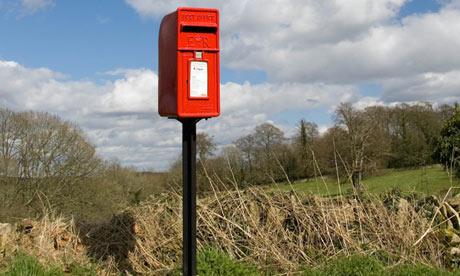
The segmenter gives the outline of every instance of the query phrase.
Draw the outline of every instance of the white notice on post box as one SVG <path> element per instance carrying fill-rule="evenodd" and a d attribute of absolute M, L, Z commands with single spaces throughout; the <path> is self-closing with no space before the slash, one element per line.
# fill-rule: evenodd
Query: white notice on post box
<path fill-rule="evenodd" d="M 197 61 L 191 61 L 190 66 L 190 97 L 208 97 L 208 77 L 207 62 Z"/>

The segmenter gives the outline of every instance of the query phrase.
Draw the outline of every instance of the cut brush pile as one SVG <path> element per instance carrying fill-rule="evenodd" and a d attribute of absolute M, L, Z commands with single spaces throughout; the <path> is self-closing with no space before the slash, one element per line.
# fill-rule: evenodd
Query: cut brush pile
<path fill-rule="evenodd" d="M 363 198 L 359 200 L 345 197 L 330 199 L 311 195 L 300 197 L 293 192 L 270 192 L 256 187 L 241 191 L 216 192 L 198 200 L 197 225 L 198 248 L 213 246 L 222 249 L 233 258 L 254 264 L 263 271 L 275 271 L 289 275 L 297 271 L 303 266 L 317 266 L 340 255 L 351 255 L 359 253 L 377 256 L 390 264 L 413 262 L 439 266 L 444 265 L 446 247 L 434 224 L 430 223 L 436 211 L 436 204 L 421 204 L 421 200 L 408 200 L 388 195 L 383 198 Z M 8 236 L 9 242 L 2 242 L 0 250 L 6 258 L 16 252 L 24 251 L 36 256 L 42 263 L 57 262 L 65 268 L 67 264 L 74 262 L 82 264 L 96 262 L 101 275 L 109 275 L 117 273 L 164 275 L 181 264 L 182 237 L 181 198 L 178 194 L 164 194 L 155 197 L 139 206 L 128 209 L 104 224 L 87 224 L 55 219 L 45 216 L 42 220 L 20 224 Z M 426 233 L 431 226 L 431 231 Z"/>

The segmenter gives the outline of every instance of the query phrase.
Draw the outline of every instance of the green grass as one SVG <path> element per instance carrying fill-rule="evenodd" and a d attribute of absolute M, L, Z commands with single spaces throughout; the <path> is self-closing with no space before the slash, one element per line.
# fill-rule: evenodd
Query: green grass
<path fill-rule="evenodd" d="M 317 268 L 303 267 L 297 275 L 314 276 L 418 276 L 460 276 L 460 270 L 449 271 L 420 264 L 409 264 L 393 266 L 388 266 L 386 262 L 373 256 L 354 255 L 350 257 L 343 256 L 331 261 L 326 262 L 324 266 Z M 276 272 L 269 270 L 260 272 L 254 265 L 232 259 L 228 254 L 214 247 L 210 247 L 198 252 L 197 265 L 197 275 L 204 276 L 250 276 L 277 275 Z M 45 268 L 32 256 L 24 254 L 18 254 L 12 262 L 3 269 L 0 270 L 0 275 L 7 276 L 63 276 L 67 275 L 80 276 L 94 276 L 98 275 L 94 268 L 89 268 L 76 264 L 69 266 L 66 273 L 56 265 Z M 178 276 L 182 275 L 180 267 L 167 274 L 170 276 Z"/>
<path fill-rule="evenodd" d="M 13 261 L 7 268 L 6 272 L 1 275 L 8 276 L 64 276 L 65 274 L 56 267 L 49 268 L 45 268 L 40 264 L 37 261 L 33 256 L 22 254 L 17 256 Z"/>
<path fill-rule="evenodd" d="M 225 252 L 215 247 L 208 247 L 198 252 L 197 257 L 197 275 L 204 276 L 261 276 L 261 274 L 256 267 L 247 263 L 239 261 L 233 259 Z M 167 275 L 169 276 L 178 276 L 182 275 L 180 268 L 177 268 Z"/>
<path fill-rule="evenodd" d="M 455 178 L 451 182 L 446 172 L 439 166 L 418 169 L 390 172 L 381 176 L 370 177 L 363 180 L 363 184 L 366 191 L 372 194 L 379 194 L 390 190 L 396 188 L 404 194 L 409 194 L 415 192 L 426 194 L 437 194 L 443 190 L 447 190 L 452 186 L 460 187 L 459 179 Z M 351 183 L 348 181 L 339 185 L 338 186 L 337 179 L 323 179 L 318 179 L 305 182 L 295 183 L 292 185 L 295 191 L 301 194 L 318 194 L 324 196 L 336 196 L 341 193 L 346 194 L 348 190 L 352 189 Z M 284 190 L 292 190 L 290 185 L 279 185 L 279 189 Z"/>
<path fill-rule="evenodd" d="M 350 256 L 342 256 L 334 260 L 326 262 L 324 266 L 317 268 L 303 267 L 294 275 L 313 276 L 460 276 L 460 271 L 456 270 L 451 272 L 447 270 L 420 264 L 409 264 L 390 266 L 383 261 L 374 256 L 356 255 Z M 231 259 L 225 252 L 214 248 L 208 248 L 198 253 L 198 261 L 197 275 L 204 276 L 260 276 L 283 275 L 278 272 L 270 270 L 259 272 L 257 268 L 249 264 Z M 180 269 L 176 269 L 168 276 L 180 276 L 182 274 Z"/>
<path fill-rule="evenodd" d="M 209 248 L 199 252 L 197 258 L 198 265 L 197 266 L 197 275 L 204 276 L 211 276 L 215 275 L 224 276 L 259 276 L 260 272 L 255 267 L 243 262 L 239 262 L 230 258 L 226 253 L 218 249 L 214 248 Z"/>
<path fill-rule="evenodd" d="M 419 264 L 412 264 L 387 267 L 384 262 L 380 261 L 376 257 L 355 255 L 350 257 L 344 256 L 338 258 L 332 261 L 328 261 L 325 266 L 313 269 L 307 266 L 302 268 L 298 275 L 325 276 L 426 276 L 460 276 L 460 271 L 450 272 L 446 270 Z M 261 272 L 253 265 L 232 259 L 227 253 L 214 247 L 209 247 L 198 252 L 197 261 L 197 275 L 204 276 L 251 276 L 274 275 L 278 273 L 270 270 Z M 24 254 L 19 254 L 14 259 L 5 269 L 0 270 L 0 274 L 6 276 L 63 276 L 67 275 L 80 276 L 94 276 L 98 275 L 94 268 L 89 268 L 76 264 L 69 265 L 65 274 L 57 265 L 52 265 L 46 268 L 38 262 L 34 257 Z M 182 275 L 180 267 L 167 274 L 170 276 L 178 276 Z"/>
<path fill-rule="evenodd" d="M 307 268 L 302 271 L 302 275 L 309 276 L 386 276 L 460 276 L 460 271 L 454 271 L 450 272 L 446 270 L 419 264 L 410 264 L 387 267 L 380 261 L 373 257 L 356 255 L 349 257 L 341 257 L 327 264 L 327 266 L 315 269 L 309 269 Z"/>
<path fill-rule="evenodd" d="M 10 263 L 0 270 L 0 275 L 7 276 L 64 276 L 68 275 L 79 276 L 96 276 L 97 274 L 96 270 L 92 267 L 85 267 L 81 265 L 75 263 L 71 264 L 67 267 L 66 273 L 63 272 L 62 268 L 60 268 L 56 265 L 52 265 L 48 267 L 45 267 L 38 262 L 35 257 L 25 254 L 18 254 Z"/>

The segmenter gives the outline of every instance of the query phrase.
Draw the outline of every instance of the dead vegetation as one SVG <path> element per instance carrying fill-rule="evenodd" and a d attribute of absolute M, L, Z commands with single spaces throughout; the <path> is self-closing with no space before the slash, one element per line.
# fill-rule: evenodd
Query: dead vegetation
<path fill-rule="evenodd" d="M 198 246 L 202 248 L 211 244 L 225 250 L 234 258 L 255 264 L 263 270 L 269 270 L 291 275 L 302 265 L 318 266 L 339 255 L 350 255 L 355 253 L 372 254 L 384 259 L 390 264 L 414 262 L 438 266 L 444 266 L 446 252 L 452 248 L 445 245 L 444 225 L 451 225 L 438 215 L 432 219 L 435 214 L 447 215 L 451 219 L 457 220 L 458 212 L 452 217 L 452 210 L 445 207 L 446 197 L 437 204 L 425 199 L 408 200 L 389 194 L 382 198 L 362 198 L 358 200 L 353 197 L 323 198 L 313 195 L 300 197 L 294 192 L 267 191 L 258 187 L 244 190 L 228 191 L 216 191 L 198 200 L 197 225 Z M 171 193 L 157 196 L 139 206 L 128 209 L 105 223 L 95 224 L 78 223 L 48 215 L 38 221 L 24 221 L 16 225 L 16 231 L 6 231 L 2 238 L 0 252 L 5 260 L 16 252 L 25 251 L 36 256 L 45 264 L 52 262 L 62 264 L 63 269 L 73 262 L 84 264 L 96 261 L 101 275 L 126 274 L 163 275 L 181 263 L 182 236 L 181 213 L 181 198 L 179 194 Z M 455 227 L 450 232 L 457 233 Z"/>

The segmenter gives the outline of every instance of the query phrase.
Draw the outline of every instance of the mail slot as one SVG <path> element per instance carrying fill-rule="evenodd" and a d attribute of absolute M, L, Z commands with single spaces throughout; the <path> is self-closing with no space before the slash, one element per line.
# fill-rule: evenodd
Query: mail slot
<path fill-rule="evenodd" d="M 160 116 L 165 116 L 175 118 L 196 118 L 217 117 L 220 113 L 220 93 L 219 54 L 219 15 L 218 10 L 214 9 L 180 7 L 175 11 L 165 16 L 161 21 L 159 36 L 159 61 L 158 108 Z"/>

